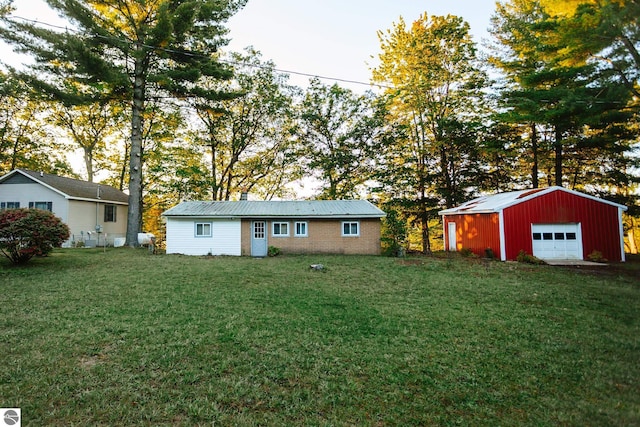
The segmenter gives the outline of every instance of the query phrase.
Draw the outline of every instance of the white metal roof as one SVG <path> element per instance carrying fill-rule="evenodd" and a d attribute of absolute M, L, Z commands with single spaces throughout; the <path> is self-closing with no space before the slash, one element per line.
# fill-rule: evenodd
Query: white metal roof
<path fill-rule="evenodd" d="M 386 216 L 384 212 L 366 200 L 314 200 L 310 201 L 195 201 L 183 202 L 161 214 L 168 217 L 182 217 L 257 218 L 293 218 L 297 217 L 304 218 L 380 218 Z"/>
<path fill-rule="evenodd" d="M 439 215 L 450 215 L 474 213 L 491 213 L 498 212 L 506 208 L 526 201 L 556 191 L 563 191 L 577 196 L 586 198 L 614 206 L 624 210 L 628 210 L 626 206 L 599 198 L 583 193 L 556 186 L 545 188 L 531 189 L 501 193 L 495 195 L 483 196 L 464 203 L 456 207 L 440 211 Z"/>

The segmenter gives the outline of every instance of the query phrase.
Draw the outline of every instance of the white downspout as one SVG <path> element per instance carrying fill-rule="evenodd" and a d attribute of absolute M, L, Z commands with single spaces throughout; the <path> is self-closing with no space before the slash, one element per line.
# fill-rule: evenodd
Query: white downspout
<path fill-rule="evenodd" d="M 501 261 L 506 261 L 506 251 L 505 244 L 506 240 L 505 238 L 504 221 L 503 210 L 499 210 L 499 230 L 500 252 L 500 257 Z"/>
<path fill-rule="evenodd" d="M 622 218 L 623 208 L 618 208 L 619 233 L 620 233 L 621 255 L 621 261 L 625 263 L 626 259 L 624 247 L 624 231 L 623 222 Z"/>

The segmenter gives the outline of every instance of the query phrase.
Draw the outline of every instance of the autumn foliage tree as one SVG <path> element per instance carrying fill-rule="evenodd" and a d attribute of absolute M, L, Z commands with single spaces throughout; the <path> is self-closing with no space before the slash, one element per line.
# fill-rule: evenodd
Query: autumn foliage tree
<path fill-rule="evenodd" d="M 59 247 L 70 237 L 70 231 L 67 225 L 52 213 L 48 211 L 37 209 L 23 209 L 10 209 L 0 212 L 0 251 L 14 264 L 23 264 L 27 262 L 34 256 L 48 255 L 55 247 Z"/>
<path fill-rule="evenodd" d="M 425 13 L 409 26 L 402 19 L 390 30 L 378 33 L 381 43 L 380 64 L 373 71 L 373 80 L 385 87 L 389 121 L 404 130 L 404 138 L 398 138 L 393 146 L 388 150 L 380 180 L 385 184 L 387 191 L 410 211 L 421 229 L 423 252 L 430 253 L 429 219 L 435 217 L 439 205 L 452 206 L 466 196 L 465 190 L 473 185 L 478 160 L 476 146 L 478 142 L 474 128 L 476 119 L 483 109 L 481 89 L 484 82 L 484 74 L 478 69 L 475 46 L 470 36 L 468 23 L 455 16 L 430 16 Z"/>

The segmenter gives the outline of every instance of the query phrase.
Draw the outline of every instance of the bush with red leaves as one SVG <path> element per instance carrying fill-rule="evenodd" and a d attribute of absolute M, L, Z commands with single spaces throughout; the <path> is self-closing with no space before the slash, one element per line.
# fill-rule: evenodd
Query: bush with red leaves
<path fill-rule="evenodd" d="M 42 256 L 50 253 L 53 248 L 61 246 L 70 236 L 70 231 L 67 225 L 50 212 L 38 209 L 11 209 L 0 211 L 0 251 L 14 264 L 23 264 L 27 262 L 34 256 Z"/>

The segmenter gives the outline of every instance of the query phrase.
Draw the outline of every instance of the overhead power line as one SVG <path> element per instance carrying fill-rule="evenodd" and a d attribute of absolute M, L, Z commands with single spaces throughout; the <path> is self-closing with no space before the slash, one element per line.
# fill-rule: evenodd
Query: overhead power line
<path fill-rule="evenodd" d="M 343 78 L 327 76 L 317 74 L 298 71 L 281 69 L 276 67 L 270 67 L 263 65 L 237 62 L 226 59 L 220 58 L 217 61 L 223 63 L 230 65 L 264 69 L 272 69 L 279 73 L 286 74 L 339 82 L 373 87 L 377 87 L 385 89 L 391 89 L 392 87 L 382 84 L 366 82 Z M 58 25 L 13 15 L 9 17 L 15 19 L 25 22 L 62 30 L 76 34 L 81 35 L 79 31 Z M 193 57 L 206 58 L 206 56 L 200 53 L 163 47 L 142 44 L 138 45 L 150 49 L 163 51 L 169 53 L 174 53 Z M 106 36 L 95 34 L 95 36 L 99 38 L 115 40 L 127 44 L 133 45 L 134 41 L 120 39 L 114 36 Z"/>

